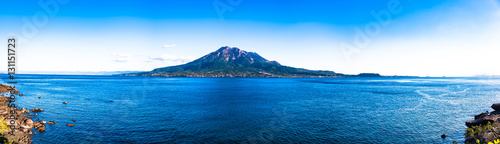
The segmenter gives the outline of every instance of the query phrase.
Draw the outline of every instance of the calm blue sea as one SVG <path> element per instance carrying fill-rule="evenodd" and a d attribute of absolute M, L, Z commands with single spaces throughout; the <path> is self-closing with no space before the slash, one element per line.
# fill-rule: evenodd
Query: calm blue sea
<path fill-rule="evenodd" d="M 47 125 L 46 132 L 33 137 L 35 143 L 451 143 L 453 139 L 459 142 L 464 141 L 465 121 L 474 119 L 472 115 L 489 110 L 492 103 L 500 102 L 500 79 L 496 78 L 179 78 L 145 77 L 90 76 L 37 75 L 18 75 L 16 87 L 25 95 L 17 98 L 16 106 L 46 109 L 35 118 L 47 121 L 56 121 L 57 125 Z M 65 123 L 74 123 L 75 127 L 67 127 Z M 447 134 L 450 136 L 443 140 L 440 134 Z M 2 83 L 6 82 L 6 75 L 2 75 Z M 69 104 L 62 104 L 65 100 Z"/>

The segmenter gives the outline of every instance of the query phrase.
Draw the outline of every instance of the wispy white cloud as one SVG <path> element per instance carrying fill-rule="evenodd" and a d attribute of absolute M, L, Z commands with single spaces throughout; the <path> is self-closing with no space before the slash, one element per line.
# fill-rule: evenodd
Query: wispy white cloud
<path fill-rule="evenodd" d="M 115 58 L 114 59 L 113 61 L 115 62 L 124 63 L 129 61 L 131 57 L 131 55 L 130 54 L 122 53 L 114 53 L 111 55 Z"/>
<path fill-rule="evenodd" d="M 164 45 L 161 47 L 166 48 L 172 48 L 177 46 L 174 44 L 166 44 L 168 45 Z"/>
<path fill-rule="evenodd" d="M 161 55 L 159 56 L 149 56 L 148 61 L 149 62 L 156 61 L 167 62 L 165 61 L 178 62 L 188 62 L 194 59 L 193 57 L 185 56 L 166 55 Z"/>

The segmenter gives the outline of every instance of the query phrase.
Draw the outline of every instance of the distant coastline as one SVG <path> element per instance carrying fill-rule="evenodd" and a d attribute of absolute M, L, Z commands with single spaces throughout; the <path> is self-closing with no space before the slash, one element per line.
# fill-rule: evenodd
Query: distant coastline
<path fill-rule="evenodd" d="M 382 77 L 393 78 L 400 77 L 404 78 L 413 77 L 420 77 L 418 76 L 400 76 L 396 75 L 390 76 L 385 76 L 375 73 L 361 73 L 357 75 L 352 75 L 332 76 L 299 76 L 301 75 L 295 76 L 291 75 L 287 76 L 266 75 L 248 76 L 228 75 L 201 75 L 190 73 L 184 74 L 178 73 L 180 74 L 147 74 L 143 75 L 134 73 L 130 74 L 116 74 L 112 76 L 141 76 L 162 77 L 190 77 L 211 78 L 221 77 L 238 78 L 344 78 L 365 77 Z"/>

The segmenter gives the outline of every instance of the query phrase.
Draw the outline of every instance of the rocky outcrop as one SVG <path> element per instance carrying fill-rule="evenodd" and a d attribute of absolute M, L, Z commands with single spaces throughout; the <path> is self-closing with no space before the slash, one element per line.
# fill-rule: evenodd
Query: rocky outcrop
<path fill-rule="evenodd" d="M 9 113 L 5 110 L 0 110 L 0 115 L 5 115 Z"/>
<path fill-rule="evenodd" d="M 33 129 L 37 130 L 41 133 L 45 131 L 45 121 L 38 121 L 40 120 L 33 121 L 33 116 L 37 115 L 36 113 L 32 114 L 32 112 L 41 112 L 45 110 L 37 108 L 31 110 L 31 111 L 26 108 L 13 108 L 8 106 L 8 101 L 13 99 L 2 95 L 0 98 L 0 119 L 5 121 L 5 123 L 9 122 L 10 123 L 12 119 L 8 119 L 7 117 L 14 116 L 16 119 L 11 122 L 15 122 L 16 126 L 15 131 L 12 131 L 12 129 L 2 129 L 2 132 L 6 135 L 1 135 L 2 139 L 6 140 L 10 143 L 16 143 L 20 144 L 33 143 L 32 139 L 32 135 L 36 135 Z M 0 84 L 0 93 L 12 92 L 15 94 L 19 94 L 19 91 L 15 90 L 9 91 L 9 86 Z M 6 134 L 8 132 L 14 135 Z"/>
<path fill-rule="evenodd" d="M 475 120 L 471 121 L 467 121 L 466 124 L 467 128 L 468 127 L 483 125 L 488 125 L 486 124 L 491 123 L 500 122 L 500 115 L 489 115 L 486 113 L 482 113 L 480 114 L 475 116 Z"/>
<path fill-rule="evenodd" d="M 445 139 L 445 138 L 449 136 L 445 134 L 443 134 L 442 133 L 441 138 Z"/>
<path fill-rule="evenodd" d="M 466 126 L 469 127 L 483 125 L 485 125 L 489 123 L 493 123 L 496 121 L 489 119 L 477 119 L 479 120 L 468 121 L 466 122 Z"/>
<path fill-rule="evenodd" d="M 34 125 L 35 130 L 40 131 L 38 132 L 43 133 L 45 130 L 46 122 L 45 121 L 41 121 L 39 122 L 35 122 Z"/>
<path fill-rule="evenodd" d="M 43 112 L 45 110 L 37 108 L 36 108 L 31 110 L 33 112 Z"/>
<path fill-rule="evenodd" d="M 485 143 L 497 141 L 500 141 L 500 126 L 499 128 L 500 120 L 500 103 L 496 103 L 491 106 L 495 111 L 491 112 L 484 112 L 474 116 L 474 120 L 468 121 L 464 123 L 467 127 L 466 134 L 465 132 L 466 139 L 465 143 L 477 143 L 479 140 L 479 143 Z"/>
<path fill-rule="evenodd" d="M 496 103 L 492 105 L 492 106 L 490 107 L 496 111 L 500 111 L 500 103 Z"/>
<path fill-rule="evenodd" d="M 29 115 L 30 111 L 25 108 L 23 108 L 19 111 L 22 113 L 28 113 Z"/>

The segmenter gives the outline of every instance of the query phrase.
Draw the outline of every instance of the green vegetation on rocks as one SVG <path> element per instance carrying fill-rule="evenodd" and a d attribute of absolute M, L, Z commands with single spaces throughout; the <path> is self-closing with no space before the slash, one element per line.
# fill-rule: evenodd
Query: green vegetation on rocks
<path fill-rule="evenodd" d="M 467 144 L 478 144 L 476 143 L 485 144 L 500 144 L 500 128 L 498 123 L 500 122 L 500 108 L 498 103 L 494 105 L 493 103 L 492 108 L 496 110 L 492 112 L 491 113 L 487 112 L 479 114 L 474 116 L 474 120 L 466 122 L 467 129 L 465 130 L 465 134 L 464 134 L 466 139 L 465 142 Z"/>

